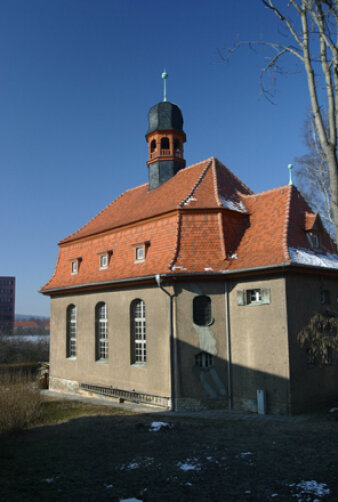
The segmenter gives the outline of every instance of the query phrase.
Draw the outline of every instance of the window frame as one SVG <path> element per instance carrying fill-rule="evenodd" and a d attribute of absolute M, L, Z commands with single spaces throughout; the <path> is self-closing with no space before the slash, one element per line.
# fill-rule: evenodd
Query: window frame
<path fill-rule="evenodd" d="M 70 304 L 67 308 L 66 313 L 66 359 L 76 359 L 77 355 L 77 309 L 74 304 Z"/>
<path fill-rule="evenodd" d="M 201 369 L 205 370 L 210 368 L 214 366 L 214 356 L 208 352 L 202 351 L 195 355 L 195 366 Z"/>
<path fill-rule="evenodd" d="M 271 304 L 271 288 L 249 288 L 251 289 L 237 290 L 237 306 L 258 306 L 267 305 Z M 260 296 L 260 300 L 252 300 L 251 297 L 253 293 L 255 294 L 257 299 L 257 294 L 261 295 Z"/>
<path fill-rule="evenodd" d="M 95 307 L 95 358 L 96 362 L 107 362 L 109 355 L 108 330 L 108 308 L 107 303 L 103 302 L 98 302 Z M 105 314 L 102 316 L 101 314 Z"/>
<path fill-rule="evenodd" d="M 146 306 L 144 300 L 137 298 L 132 301 L 130 305 L 130 323 L 131 357 L 131 365 L 144 366 L 147 364 L 147 344 L 146 321 Z"/>
<path fill-rule="evenodd" d="M 202 326 L 209 326 L 213 324 L 214 320 L 212 316 L 212 302 L 210 297 L 206 295 L 196 295 L 193 300 L 193 321 L 195 325 Z"/>

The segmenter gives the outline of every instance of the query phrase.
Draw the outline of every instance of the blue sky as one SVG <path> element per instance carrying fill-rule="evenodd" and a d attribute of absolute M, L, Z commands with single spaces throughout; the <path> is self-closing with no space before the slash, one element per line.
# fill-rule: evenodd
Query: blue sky
<path fill-rule="evenodd" d="M 276 105 L 270 104 L 259 92 L 259 71 L 264 63 L 264 52 L 253 53 L 244 47 L 228 64 L 221 61 L 218 50 L 239 40 L 274 40 L 279 36 L 277 20 L 258 0 L 173 0 L 169 1 L 155 0 L 2 0 L 0 7 L 0 159 L 1 173 L 0 196 L 0 275 L 15 275 L 17 279 L 16 313 L 22 314 L 49 315 L 49 299 L 37 291 L 50 278 L 56 263 L 58 241 L 76 230 L 126 189 L 147 182 L 147 148 L 145 137 L 148 109 L 162 99 L 162 70 L 168 70 L 168 100 L 178 104 L 182 109 L 186 134 L 185 157 L 188 165 L 213 156 L 217 157 L 256 193 L 288 182 L 288 164 L 306 151 L 302 138 L 302 127 L 309 104 L 304 73 L 299 72 L 278 78 Z"/>

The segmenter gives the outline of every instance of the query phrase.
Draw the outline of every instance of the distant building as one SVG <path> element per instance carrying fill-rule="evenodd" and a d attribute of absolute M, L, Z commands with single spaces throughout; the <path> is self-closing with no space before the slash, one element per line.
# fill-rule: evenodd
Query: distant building
<path fill-rule="evenodd" d="M 33 329 L 37 329 L 38 327 L 37 323 L 34 321 L 15 321 L 14 326 L 15 330 L 22 330 Z"/>
<path fill-rule="evenodd" d="M 12 331 L 13 329 L 15 313 L 15 277 L 7 276 L 0 276 L 0 331 Z"/>

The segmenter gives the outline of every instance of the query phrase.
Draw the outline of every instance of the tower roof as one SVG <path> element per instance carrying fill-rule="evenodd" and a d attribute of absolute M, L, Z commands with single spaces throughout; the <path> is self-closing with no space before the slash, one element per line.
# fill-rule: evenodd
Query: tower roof
<path fill-rule="evenodd" d="M 155 105 L 151 108 L 148 114 L 148 118 L 149 126 L 147 133 L 148 134 L 157 130 L 172 130 L 183 131 L 183 118 L 182 113 L 180 109 L 177 105 L 167 101 L 162 101 Z"/>

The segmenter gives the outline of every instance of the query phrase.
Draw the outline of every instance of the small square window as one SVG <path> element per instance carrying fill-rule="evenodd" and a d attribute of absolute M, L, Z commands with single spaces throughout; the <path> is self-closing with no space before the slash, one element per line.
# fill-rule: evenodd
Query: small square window
<path fill-rule="evenodd" d="M 237 305 L 241 306 L 248 305 L 265 305 L 271 303 L 271 294 L 270 289 L 258 289 L 245 290 L 237 290 Z"/>
<path fill-rule="evenodd" d="M 247 290 L 247 304 L 253 303 L 257 303 L 261 302 L 262 298 L 260 289 L 256 289 L 252 290 Z"/>
<path fill-rule="evenodd" d="M 213 357 L 211 354 L 204 352 L 199 352 L 195 357 L 195 365 L 201 368 L 208 368 L 214 365 L 214 362 Z"/>

